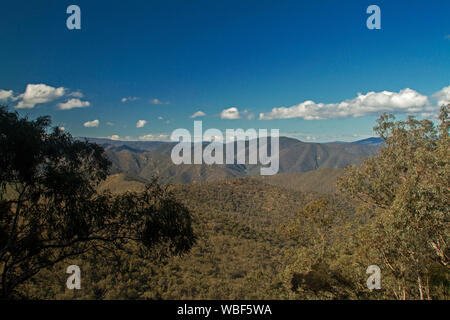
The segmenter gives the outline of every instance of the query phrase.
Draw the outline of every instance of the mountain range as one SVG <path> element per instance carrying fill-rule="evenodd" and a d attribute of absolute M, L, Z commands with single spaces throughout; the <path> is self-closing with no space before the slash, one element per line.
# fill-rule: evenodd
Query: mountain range
<path fill-rule="evenodd" d="M 162 183 L 182 184 L 206 181 L 215 181 L 243 177 L 259 177 L 261 164 L 238 164 L 236 160 L 234 164 L 215 164 L 211 165 L 203 164 L 185 164 L 175 165 L 172 161 L 170 156 L 172 148 L 177 144 L 173 142 L 155 141 L 121 141 L 99 138 L 77 138 L 99 144 L 105 148 L 107 156 L 112 163 L 111 174 L 121 173 L 142 182 L 150 180 L 153 176 L 157 176 Z M 279 152 L 280 158 L 278 176 L 287 178 L 289 174 L 298 174 L 324 168 L 343 168 L 350 164 L 359 164 L 366 158 L 376 155 L 382 145 L 381 139 L 373 138 L 352 142 L 310 143 L 287 137 L 279 137 Z M 284 178 L 266 176 L 262 178 L 271 183 L 276 184 Z M 246 140 L 245 151 L 248 156 L 249 144 Z M 209 143 L 203 143 L 204 147 Z"/>

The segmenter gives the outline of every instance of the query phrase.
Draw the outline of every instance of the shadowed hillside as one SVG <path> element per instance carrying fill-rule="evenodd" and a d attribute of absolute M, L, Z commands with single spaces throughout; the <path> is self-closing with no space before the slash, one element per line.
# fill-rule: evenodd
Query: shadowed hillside
<path fill-rule="evenodd" d="M 111 173 L 123 173 L 129 176 L 136 177 L 148 180 L 154 175 L 158 176 L 163 183 L 180 184 L 208 181 L 217 181 L 232 178 L 254 176 L 260 175 L 261 165 L 248 164 L 249 142 L 245 142 L 245 151 L 247 155 L 247 164 L 237 164 L 236 155 L 234 164 L 212 165 L 200 164 L 196 165 L 190 164 L 174 165 L 170 157 L 171 151 L 175 144 L 168 142 L 133 142 L 115 141 L 104 139 L 94 139 L 93 141 L 99 143 L 106 148 L 107 155 L 113 164 Z M 359 164 L 366 158 L 376 155 L 381 146 L 352 143 L 306 143 L 292 138 L 280 137 L 279 144 L 280 161 L 279 166 L 279 173 L 300 173 L 307 172 L 322 168 L 343 168 L 349 164 Z M 270 138 L 267 145 L 270 153 Z M 236 151 L 236 141 L 234 146 Z M 328 192 L 333 190 L 324 190 Z M 208 144 L 204 143 L 204 147 Z"/>

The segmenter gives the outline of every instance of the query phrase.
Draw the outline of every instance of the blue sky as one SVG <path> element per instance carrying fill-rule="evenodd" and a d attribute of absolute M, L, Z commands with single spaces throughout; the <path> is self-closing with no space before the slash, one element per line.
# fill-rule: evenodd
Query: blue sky
<path fill-rule="evenodd" d="M 37 1 L 10 1 L 3 3 L 0 15 L 0 101 L 33 118 L 39 115 L 51 115 L 55 125 L 62 126 L 75 136 L 107 137 L 115 135 L 122 139 L 164 139 L 176 128 L 193 129 L 193 113 L 200 111 L 207 115 L 194 119 L 203 120 L 203 128 L 279 128 L 281 134 L 296 137 L 305 141 L 355 140 L 371 136 L 377 115 L 386 110 L 403 115 L 410 112 L 423 117 L 435 113 L 439 101 L 450 102 L 450 0 L 409 1 L 264 1 L 220 1 Z M 66 25 L 66 7 L 76 3 L 81 9 L 81 30 L 67 30 Z M 381 9 L 381 30 L 368 30 L 366 7 L 376 3 Z M 139 120 L 147 121 L 142 127 L 136 128 Z"/>

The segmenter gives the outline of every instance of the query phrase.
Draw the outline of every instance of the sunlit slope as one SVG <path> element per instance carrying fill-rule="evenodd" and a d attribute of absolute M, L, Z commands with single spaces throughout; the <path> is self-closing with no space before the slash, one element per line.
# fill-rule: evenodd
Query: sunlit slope
<path fill-rule="evenodd" d="M 187 164 L 175 165 L 170 156 L 174 143 L 141 144 L 122 142 L 119 144 L 104 144 L 108 157 L 113 163 L 111 173 L 123 173 L 129 176 L 138 177 L 149 181 L 154 175 L 159 177 L 161 182 L 166 183 L 179 184 L 222 180 L 231 178 L 255 176 L 260 175 L 260 165 L 235 163 L 218 165 L 195 164 Z M 313 143 L 307 143 L 291 138 L 281 137 L 279 143 L 279 173 L 302 173 L 324 168 L 343 168 L 350 164 L 359 164 L 366 158 L 374 155 L 379 151 L 379 146 L 361 145 L 354 143 L 329 143 L 325 144 Z M 248 142 L 245 146 L 248 155 Z"/>

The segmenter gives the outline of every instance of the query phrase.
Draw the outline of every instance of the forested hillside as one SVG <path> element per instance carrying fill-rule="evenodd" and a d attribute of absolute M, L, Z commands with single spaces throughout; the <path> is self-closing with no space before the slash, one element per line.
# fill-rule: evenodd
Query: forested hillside
<path fill-rule="evenodd" d="M 293 241 L 282 232 L 283 226 L 293 222 L 303 206 L 314 199 L 325 197 L 340 207 L 349 208 L 348 204 L 333 196 L 301 192 L 270 185 L 250 178 L 243 178 L 218 182 L 171 186 L 177 198 L 186 205 L 193 214 L 195 233 L 199 235 L 198 243 L 187 255 L 159 261 L 150 261 L 139 257 L 138 252 L 133 250 L 131 254 L 114 255 L 110 253 L 94 254 L 71 260 L 39 275 L 35 280 L 36 285 L 29 284 L 24 291 L 35 297 L 57 298 L 122 299 L 160 298 L 165 299 L 272 299 L 288 298 L 289 294 L 289 286 L 282 275 L 284 271 L 285 250 L 294 245 Z M 85 290 L 75 291 L 65 289 L 64 268 L 69 263 L 77 264 L 84 271 L 83 285 Z M 138 190 L 144 186 L 140 182 L 120 176 L 111 176 L 103 187 L 115 185 L 115 191 Z M 40 283 L 52 283 L 51 287 L 41 288 Z"/>
<path fill-rule="evenodd" d="M 248 158 L 246 164 L 236 164 L 236 156 L 234 164 L 213 165 L 199 164 L 188 164 L 174 165 L 170 157 L 171 151 L 175 143 L 165 142 L 148 142 L 140 141 L 136 142 L 118 141 L 103 139 L 87 139 L 105 146 L 107 156 L 112 162 L 111 173 L 123 173 L 129 176 L 150 180 L 154 175 L 158 176 L 161 182 L 174 184 L 185 183 L 192 183 L 206 181 L 216 181 L 231 178 L 254 176 L 260 176 L 260 165 L 248 164 Z M 280 137 L 279 148 L 280 165 L 278 173 L 301 173 L 315 170 L 321 168 L 342 168 L 350 164 L 359 164 L 370 156 L 374 156 L 379 150 L 380 144 L 371 145 L 355 143 L 306 143 L 292 138 Z M 246 140 L 245 151 L 249 155 L 249 144 Z M 204 143 L 203 148 L 208 144 Z"/>
<path fill-rule="evenodd" d="M 343 169 L 322 168 L 302 173 L 283 173 L 267 177 L 253 176 L 192 183 L 166 184 L 122 172 L 107 176 L 108 162 L 98 144 L 76 141 L 56 128 L 50 135 L 44 134 L 48 122 L 46 118 L 33 122 L 22 121 L 19 127 L 17 115 L 1 109 L 5 123 L 3 138 L 20 129 L 34 134 L 36 156 L 30 166 L 10 159 L 31 151 L 24 134 L 13 135 L 0 151 L 9 156 L 3 164 L 0 230 L 2 273 L 10 285 L 1 287 L 6 297 L 40 299 L 448 299 L 450 285 L 449 258 L 449 135 L 448 108 L 442 107 L 439 126 L 427 120 L 395 121 L 391 116 L 383 115 L 375 128 L 385 144 L 377 153 L 360 164 L 350 165 Z M 82 269 L 82 290 L 69 290 L 66 286 L 66 267 L 73 263 Z M 382 287 L 374 290 L 367 287 L 367 267 L 376 265 L 381 269 Z M 147 157 L 146 152 L 137 153 L 123 150 L 128 168 L 138 168 L 140 163 L 133 160 L 136 155 Z M 7 233 L 11 222 L 18 232 Z M 18 221 L 12 218 L 19 210 L 21 215 Z M 322 146 L 308 146 L 320 150 L 325 151 Z M 346 145 L 349 151 L 356 147 Z"/>

